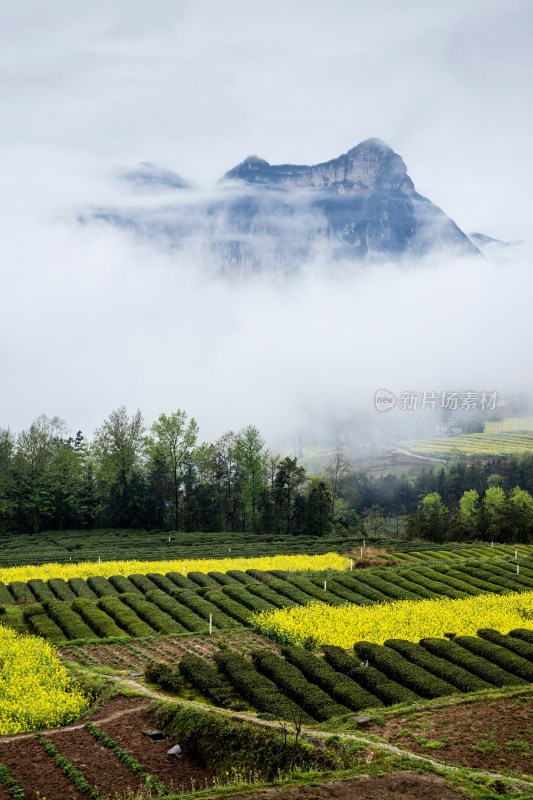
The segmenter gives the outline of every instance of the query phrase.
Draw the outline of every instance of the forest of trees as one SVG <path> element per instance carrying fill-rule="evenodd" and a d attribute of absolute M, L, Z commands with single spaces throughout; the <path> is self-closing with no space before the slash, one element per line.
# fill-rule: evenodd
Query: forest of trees
<path fill-rule="evenodd" d="M 357 470 L 342 453 L 333 454 L 319 475 L 308 474 L 296 458 L 267 451 L 262 435 L 253 425 L 225 434 L 212 443 L 200 443 L 197 423 L 182 410 L 160 416 L 149 428 L 139 411 L 130 416 L 123 406 L 110 414 L 89 440 L 80 433 L 69 437 L 63 420 L 41 416 L 29 428 L 16 435 L 6 429 L 0 429 L 0 532 L 104 528 L 108 527 L 198 531 L 238 531 L 322 535 L 332 530 L 362 532 L 441 542 L 462 539 L 533 541 L 533 454 L 468 461 L 458 454 L 449 464 L 375 477 Z"/>

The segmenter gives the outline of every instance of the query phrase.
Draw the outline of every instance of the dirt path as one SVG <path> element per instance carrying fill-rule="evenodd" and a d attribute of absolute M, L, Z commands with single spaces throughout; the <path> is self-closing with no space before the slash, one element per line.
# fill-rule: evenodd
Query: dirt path
<path fill-rule="evenodd" d="M 346 740 L 359 742 L 375 748 L 387 751 L 393 754 L 430 765 L 439 770 L 458 773 L 464 771 L 464 767 L 455 766 L 396 746 L 385 742 L 378 742 L 359 735 L 344 733 L 333 734 L 327 731 L 311 729 L 305 726 L 303 734 L 314 739 L 327 739 L 334 735 Z M 275 721 L 263 720 L 253 715 L 216 708 L 192 701 L 179 699 L 152 691 L 136 681 L 118 676 L 106 676 L 111 680 L 131 687 L 151 698 L 159 700 L 175 702 L 192 707 L 249 722 L 260 726 L 278 729 L 281 725 Z M 524 778 L 511 778 L 499 773 L 482 770 L 475 770 L 493 779 L 533 789 L 533 782 Z"/>

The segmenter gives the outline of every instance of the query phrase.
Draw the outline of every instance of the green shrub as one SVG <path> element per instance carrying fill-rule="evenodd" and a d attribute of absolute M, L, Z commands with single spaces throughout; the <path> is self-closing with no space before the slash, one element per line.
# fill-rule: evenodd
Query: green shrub
<path fill-rule="evenodd" d="M 469 692 L 492 688 L 491 684 L 461 667 L 430 653 L 419 645 L 407 640 L 399 639 L 390 639 L 385 642 L 385 646 L 396 651 L 406 659 L 451 684 L 463 692 Z"/>
<path fill-rule="evenodd" d="M 241 655 L 229 650 L 221 650 L 215 654 L 215 661 L 237 690 L 241 694 L 259 711 L 271 714 L 275 717 L 288 720 L 310 722 L 311 718 L 304 712 L 302 708 L 281 693 L 275 684 L 257 671 L 253 664 Z"/>
<path fill-rule="evenodd" d="M 149 579 L 147 575 L 141 574 L 133 574 L 128 576 L 130 581 L 143 595 L 147 592 L 155 589 L 160 588 L 159 586 Z"/>
<path fill-rule="evenodd" d="M 397 651 L 369 642 L 361 641 L 354 644 L 354 652 L 363 660 L 368 660 L 378 669 L 394 680 L 410 689 L 420 696 L 429 699 L 455 693 L 456 687 L 432 674 L 421 667 L 405 659 Z"/>
<path fill-rule="evenodd" d="M 308 578 L 301 578 L 291 577 L 289 582 L 312 598 L 333 605 L 342 605 L 346 602 L 327 589 L 321 588 Z"/>
<path fill-rule="evenodd" d="M 273 578 L 273 574 L 268 571 L 251 568 L 251 569 L 246 570 L 246 573 L 256 581 L 262 583 L 267 584 L 271 582 Z"/>
<path fill-rule="evenodd" d="M 473 568 L 466 565 L 460 565 L 452 570 L 449 570 L 448 575 L 461 580 L 467 581 L 469 584 L 483 592 L 488 592 L 496 594 L 503 594 L 504 590 L 502 587 L 477 577 L 473 572 Z"/>
<path fill-rule="evenodd" d="M 237 585 L 240 583 L 237 579 L 230 576 L 226 573 L 217 571 L 209 571 L 208 576 L 218 584 L 218 589 L 220 586 L 231 585 Z"/>
<path fill-rule="evenodd" d="M 394 584 L 366 571 L 360 579 L 363 584 L 366 584 L 382 593 L 386 599 L 418 599 L 418 596 Z"/>
<path fill-rule="evenodd" d="M 357 660 L 340 647 L 334 646 L 324 646 L 323 650 L 327 661 L 334 669 L 349 677 L 381 700 L 386 706 L 398 703 L 411 703 L 419 700 L 419 696 L 409 689 L 388 677 L 370 665 L 364 666 Z"/>
<path fill-rule="evenodd" d="M 178 588 L 192 590 L 194 590 L 199 587 L 195 583 L 185 576 L 179 573 L 175 572 L 166 572 L 166 577 L 170 579 L 175 586 L 174 588 Z"/>
<path fill-rule="evenodd" d="M 52 579 L 54 578 L 48 580 L 48 585 L 54 596 L 58 599 L 62 601 L 70 602 L 76 599 L 76 595 L 66 581 L 62 579 Z"/>
<path fill-rule="evenodd" d="M 74 594 L 78 597 L 82 597 L 86 599 L 95 600 L 97 599 L 97 595 L 93 591 L 88 585 L 86 581 L 81 578 L 72 578 L 67 581 Z"/>
<path fill-rule="evenodd" d="M 31 615 L 28 619 L 28 624 L 33 633 L 43 637 L 55 644 L 65 641 L 67 638 L 59 626 L 51 619 L 46 614 L 40 606 L 37 614 Z"/>
<path fill-rule="evenodd" d="M 480 677 L 487 682 L 495 686 L 500 686 L 522 684 L 522 680 L 483 658 L 473 654 L 453 641 L 437 638 L 425 638 L 420 641 L 420 645 L 430 652 L 455 664 Z"/>
<path fill-rule="evenodd" d="M 268 584 L 269 588 L 290 600 L 297 605 L 306 605 L 312 601 L 312 597 L 292 584 L 287 581 L 279 579 L 274 579 Z"/>
<path fill-rule="evenodd" d="M 220 676 L 214 667 L 203 659 L 193 654 L 188 654 L 181 659 L 179 663 L 179 670 L 184 677 L 196 688 L 213 701 L 217 705 L 221 707 L 230 707 L 233 703 L 233 699 L 230 693 L 224 684 Z"/>
<path fill-rule="evenodd" d="M 362 595 L 355 592 L 335 580 L 329 580 L 327 583 L 327 589 L 335 595 L 345 601 L 359 605 L 372 605 L 373 601 L 370 600 Z"/>
<path fill-rule="evenodd" d="M 332 717 L 346 714 L 349 710 L 335 701 L 319 687 L 309 681 L 296 666 L 283 659 L 268 649 L 263 649 L 253 653 L 253 663 L 261 672 L 269 678 L 287 695 L 301 706 L 308 713 L 314 718 L 320 721 L 324 721 Z"/>
<path fill-rule="evenodd" d="M 269 603 L 271 607 L 279 608 L 296 607 L 300 605 L 289 598 L 280 594 L 269 586 L 260 583 L 246 586 L 246 590 L 249 594 L 254 595 Z"/>
<path fill-rule="evenodd" d="M 267 600 L 250 592 L 247 587 L 242 586 L 226 586 L 222 588 L 222 593 L 226 594 L 229 597 L 255 612 L 260 612 L 264 610 L 273 610 L 275 606 Z"/>
<path fill-rule="evenodd" d="M 115 597 L 119 594 L 117 591 L 107 578 L 100 576 L 92 576 L 87 579 L 87 584 L 99 598 L 108 596 Z"/>
<path fill-rule="evenodd" d="M 212 578 L 207 574 L 197 571 L 193 571 L 188 573 L 188 578 L 192 581 L 198 586 L 213 589 L 219 589 L 220 585 L 217 581 Z"/>
<path fill-rule="evenodd" d="M 98 606 L 116 622 L 118 626 L 124 630 L 130 635 L 136 637 L 142 637 L 153 636 L 155 631 L 143 621 L 125 604 L 117 597 L 104 596 L 98 602 Z"/>
<path fill-rule="evenodd" d="M 478 595 L 479 591 L 473 586 L 464 580 L 460 580 L 449 575 L 445 572 L 440 573 L 435 570 L 427 568 L 418 568 L 408 573 L 413 582 L 421 579 L 438 581 L 446 586 L 450 586 L 466 595 Z"/>
<path fill-rule="evenodd" d="M 146 577 L 154 584 L 154 588 L 160 589 L 168 594 L 176 588 L 175 584 L 165 575 L 157 573 L 147 573 Z"/>
<path fill-rule="evenodd" d="M 158 589 L 147 592 L 146 599 L 168 614 L 188 631 L 193 632 L 201 632 L 206 630 L 206 623 L 204 619 L 192 611 L 178 600 Z"/>
<path fill-rule="evenodd" d="M 510 635 L 504 635 L 493 629 L 485 628 L 478 630 L 477 634 L 480 637 L 510 650 L 521 657 L 533 662 L 533 644 L 514 637 Z"/>
<path fill-rule="evenodd" d="M 172 617 L 153 603 L 132 593 L 124 593 L 119 595 L 119 599 L 131 608 L 137 615 L 140 619 L 145 621 L 152 628 L 158 632 L 166 634 L 181 634 L 186 632 L 186 629 Z"/>
<path fill-rule="evenodd" d="M 72 604 L 72 609 L 79 614 L 97 636 L 104 638 L 124 636 L 124 631 L 118 627 L 114 620 L 101 609 L 97 605 L 96 601 L 91 601 L 84 598 L 77 598 Z"/>
<path fill-rule="evenodd" d="M 423 582 L 418 582 L 415 578 L 411 578 L 411 573 L 408 574 L 406 570 L 401 573 L 397 573 L 384 575 L 378 574 L 382 579 L 397 586 L 397 587 L 413 594 L 416 599 L 424 598 L 425 599 L 432 599 L 439 596 L 444 593 L 430 585 L 431 581 Z"/>
<path fill-rule="evenodd" d="M 533 663 L 501 646 L 491 641 L 485 639 L 472 636 L 459 636 L 454 638 L 454 643 L 483 658 L 501 667 L 507 671 L 523 679 L 528 682 L 533 682 Z"/>
<path fill-rule="evenodd" d="M 127 592 L 130 592 L 142 597 L 143 594 L 127 577 L 120 575 L 109 576 L 109 581 L 119 594 Z"/>
<path fill-rule="evenodd" d="M 337 672 L 325 661 L 302 648 L 293 646 L 283 647 L 282 652 L 287 661 L 295 665 L 307 678 L 311 682 L 319 686 L 342 705 L 354 710 L 382 705 L 381 701 L 375 696 L 368 692 L 350 678 Z"/>
<path fill-rule="evenodd" d="M 155 684 L 168 691 L 179 693 L 183 686 L 183 682 L 179 672 L 163 662 L 150 661 L 145 665 L 144 672 L 145 679 Z"/>
<path fill-rule="evenodd" d="M 225 614 L 212 603 L 192 592 L 185 590 L 174 590 L 171 596 L 189 608 L 197 615 L 208 621 L 210 613 L 212 616 L 213 625 L 220 629 L 230 629 L 240 627 L 240 623 Z"/>
<path fill-rule="evenodd" d="M 95 638 L 92 630 L 75 611 L 71 608 L 70 604 L 57 600 L 43 602 L 43 607 L 48 615 L 61 629 L 69 640 L 80 639 L 91 639 Z"/>
<path fill-rule="evenodd" d="M 510 631 L 508 635 L 517 638 L 518 638 L 531 644 L 533 644 L 533 630 L 525 628 L 518 628 Z"/>
<path fill-rule="evenodd" d="M 255 583 L 257 581 L 246 572 L 241 570 L 229 570 L 226 574 L 236 580 L 242 584 L 249 585 Z"/>
<path fill-rule="evenodd" d="M 375 602 L 381 602 L 389 600 L 390 598 L 382 592 L 367 584 L 362 580 L 358 580 L 350 575 L 339 574 L 334 580 L 364 597 Z"/>
<path fill-rule="evenodd" d="M 33 603 L 37 599 L 26 582 L 18 581 L 13 581 L 9 583 L 8 588 L 16 603 Z"/>
<path fill-rule="evenodd" d="M 39 579 L 32 579 L 28 581 L 28 585 L 39 602 L 56 599 L 54 594 L 49 587 L 43 580 Z"/>
<path fill-rule="evenodd" d="M 6 585 L 0 580 L 0 603 L 7 605 L 13 604 L 14 600 L 13 595 L 9 591 Z"/>
<path fill-rule="evenodd" d="M 218 607 L 221 611 L 243 625 L 249 626 L 253 613 L 248 607 L 244 606 L 221 591 L 210 591 L 208 590 L 204 598 Z"/>

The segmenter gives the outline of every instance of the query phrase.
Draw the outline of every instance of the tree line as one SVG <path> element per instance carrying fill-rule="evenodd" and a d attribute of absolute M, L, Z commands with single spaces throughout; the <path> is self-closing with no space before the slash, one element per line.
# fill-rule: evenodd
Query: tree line
<path fill-rule="evenodd" d="M 533 536 L 533 452 L 506 457 L 469 460 L 458 454 L 449 463 L 432 468 L 421 467 L 402 474 L 370 475 L 355 469 L 342 452 L 331 456 L 319 475 L 308 474 L 295 457 L 279 455 L 267 449 L 263 438 L 255 425 L 221 435 L 215 442 L 200 443 L 198 424 L 182 410 L 160 415 L 148 428 L 140 411 L 130 415 L 124 406 L 113 411 L 88 440 L 80 431 L 72 438 L 61 418 L 41 416 L 19 435 L 0 427 L 0 531 L 7 532 L 103 528 L 136 528 L 192 531 L 240 531 L 320 535 L 336 530 L 438 541 L 478 538 L 500 541 L 531 541 Z"/>
<path fill-rule="evenodd" d="M 227 432 L 213 443 L 198 443 L 198 424 L 182 410 L 160 416 L 148 429 L 139 410 L 130 416 L 125 407 L 119 407 L 108 416 L 89 442 L 79 431 L 74 438 L 67 435 L 65 423 L 61 419 L 41 416 L 17 436 L 8 429 L 0 429 L 0 530 L 32 532 L 100 527 L 138 528 L 195 531 L 237 531 L 322 534 L 331 528 L 333 500 L 331 485 L 325 476 L 308 476 L 296 458 L 284 457 L 268 451 L 259 430 L 252 424 L 237 432 Z"/>

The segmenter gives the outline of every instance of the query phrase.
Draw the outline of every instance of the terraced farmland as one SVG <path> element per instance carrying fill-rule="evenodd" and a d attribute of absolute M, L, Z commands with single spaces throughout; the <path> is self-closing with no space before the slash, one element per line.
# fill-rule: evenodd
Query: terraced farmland
<path fill-rule="evenodd" d="M 433 455 L 443 457 L 452 455 L 454 451 L 459 451 L 468 456 L 489 456 L 508 455 L 529 452 L 533 449 L 533 432 L 515 432 L 487 433 L 475 433 L 459 436 L 410 441 L 402 443 L 402 447 L 413 453 L 424 455 Z"/>

